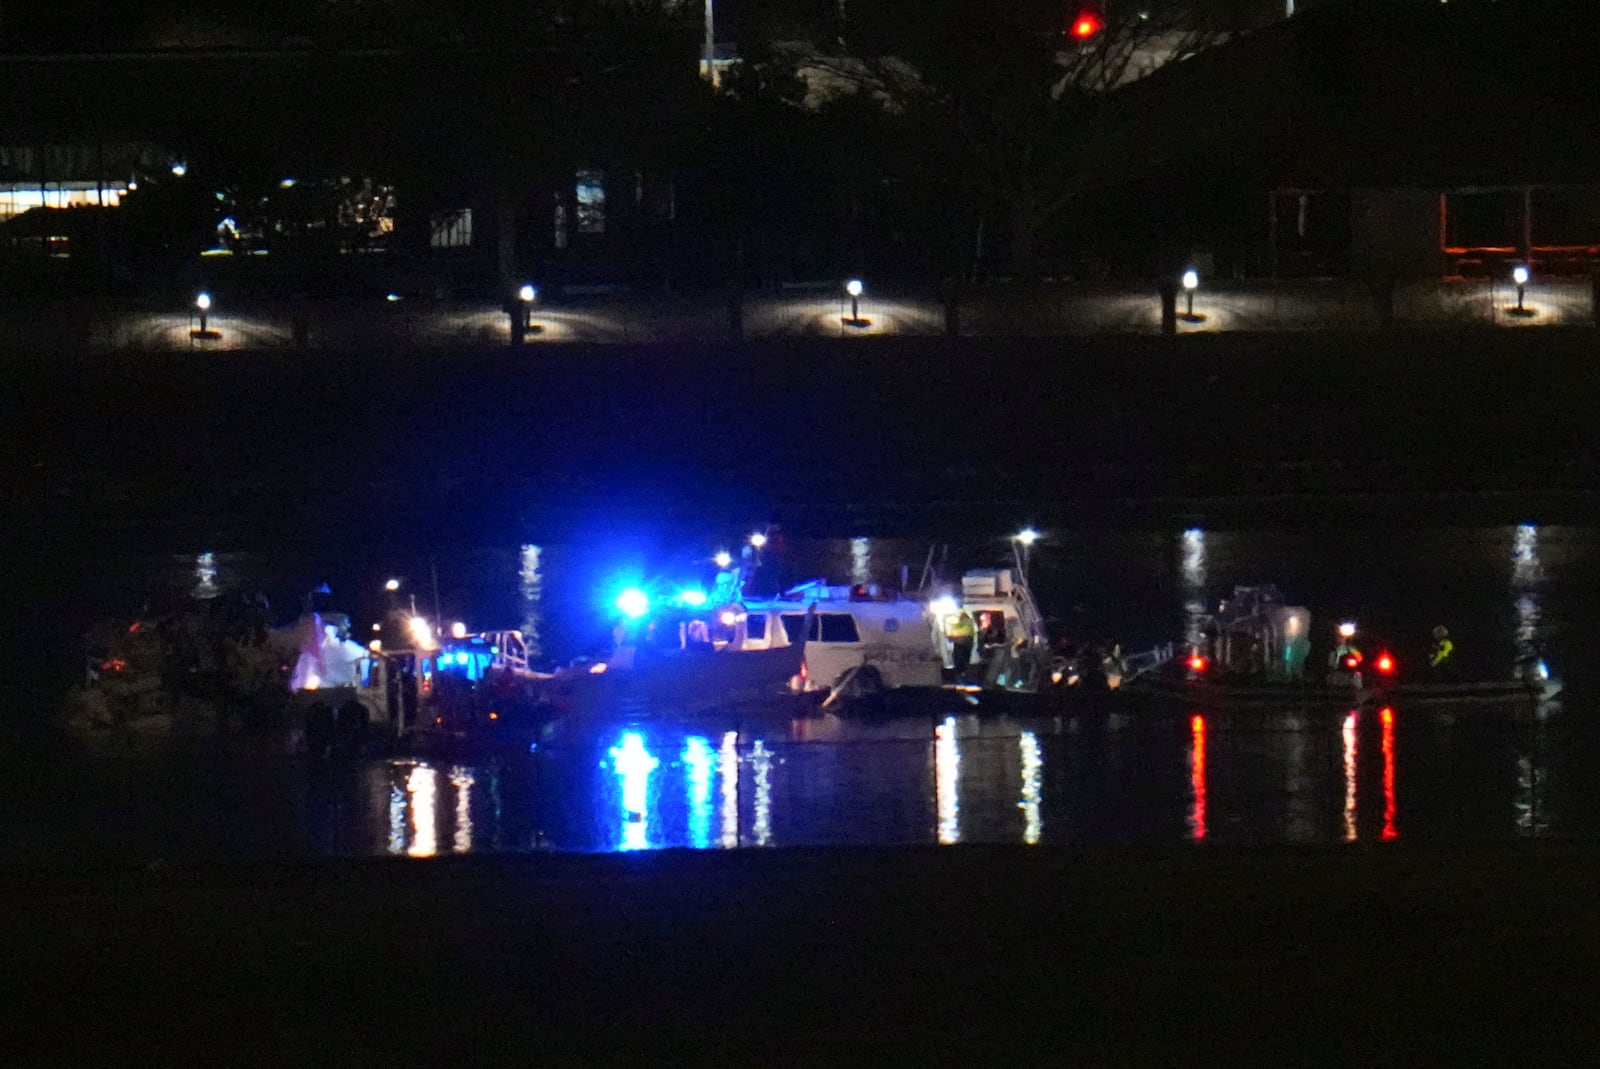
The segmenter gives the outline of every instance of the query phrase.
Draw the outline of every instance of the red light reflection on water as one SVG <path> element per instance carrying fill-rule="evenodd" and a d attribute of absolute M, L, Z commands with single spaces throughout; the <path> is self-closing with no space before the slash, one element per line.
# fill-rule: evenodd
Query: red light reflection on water
<path fill-rule="evenodd" d="M 1379 713 L 1382 730 L 1381 745 L 1383 761 L 1384 821 L 1381 837 L 1384 841 L 1395 840 L 1399 835 L 1396 824 L 1395 763 L 1394 715 L 1392 708 L 1385 707 Z"/>
<path fill-rule="evenodd" d="M 1207 833 L 1206 820 L 1206 722 L 1202 715 L 1194 715 L 1191 719 L 1191 784 L 1193 795 L 1193 802 L 1189 821 L 1192 838 L 1197 841 L 1205 839 Z"/>

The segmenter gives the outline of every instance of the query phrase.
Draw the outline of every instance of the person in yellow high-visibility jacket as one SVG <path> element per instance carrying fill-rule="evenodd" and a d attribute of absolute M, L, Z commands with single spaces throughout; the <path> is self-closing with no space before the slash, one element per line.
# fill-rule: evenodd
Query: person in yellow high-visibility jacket
<path fill-rule="evenodd" d="M 958 674 L 962 672 L 970 666 L 977 632 L 976 622 L 966 609 L 962 609 L 946 620 L 945 634 L 950 646 L 953 667 Z"/>
<path fill-rule="evenodd" d="M 1433 645 L 1428 662 L 1430 670 L 1437 675 L 1442 675 L 1452 671 L 1454 667 L 1453 655 L 1454 645 L 1445 627 L 1441 625 L 1434 628 L 1432 633 Z"/>

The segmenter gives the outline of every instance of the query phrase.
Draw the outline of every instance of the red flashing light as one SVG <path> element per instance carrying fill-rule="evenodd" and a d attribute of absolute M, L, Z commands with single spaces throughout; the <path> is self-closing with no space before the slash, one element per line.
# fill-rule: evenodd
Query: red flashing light
<path fill-rule="evenodd" d="M 1377 660 L 1375 666 L 1380 673 L 1389 674 L 1393 672 L 1395 668 L 1395 663 L 1392 657 L 1387 653 L 1382 653 Z"/>
<path fill-rule="evenodd" d="M 1105 26 L 1104 20 L 1096 10 L 1086 8 L 1080 11 L 1072 23 L 1069 31 L 1071 36 L 1078 41 L 1088 41 L 1102 32 Z"/>
<path fill-rule="evenodd" d="M 1199 654 L 1194 654 L 1189 658 L 1187 663 L 1189 668 L 1197 672 L 1204 672 L 1207 667 L 1207 662 L 1205 658 Z"/>

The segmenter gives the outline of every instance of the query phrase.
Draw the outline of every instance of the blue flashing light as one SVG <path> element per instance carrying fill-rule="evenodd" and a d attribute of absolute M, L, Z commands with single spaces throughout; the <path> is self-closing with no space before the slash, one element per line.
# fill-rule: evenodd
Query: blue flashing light
<path fill-rule="evenodd" d="M 680 599 L 685 605 L 692 607 L 701 607 L 707 602 L 707 596 L 705 592 L 696 588 L 681 590 Z"/>
<path fill-rule="evenodd" d="M 628 588 L 619 595 L 615 602 L 616 607 L 627 616 L 636 619 L 648 614 L 650 602 L 648 596 L 641 590 L 637 588 Z"/>

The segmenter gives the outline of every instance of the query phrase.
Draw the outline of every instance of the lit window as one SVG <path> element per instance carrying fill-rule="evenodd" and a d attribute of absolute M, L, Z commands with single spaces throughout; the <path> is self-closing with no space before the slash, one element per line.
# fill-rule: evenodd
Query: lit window
<path fill-rule="evenodd" d="M 472 242 L 472 213 L 470 207 L 454 211 L 434 214 L 430 218 L 430 246 L 437 248 L 446 248 L 469 247 Z"/>
<path fill-rule="evenodd" d="M 579 170 L 576 176 L 577 229 L 579 233 L 592 234 L 604 233 L 606 228 L 604 173 L 597 170 Z"/>

